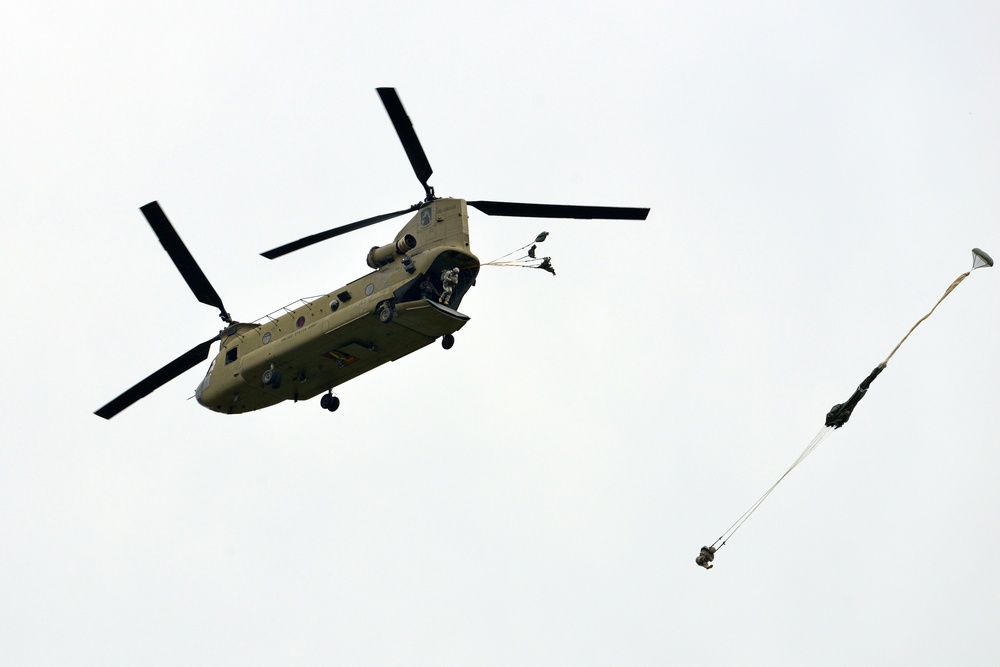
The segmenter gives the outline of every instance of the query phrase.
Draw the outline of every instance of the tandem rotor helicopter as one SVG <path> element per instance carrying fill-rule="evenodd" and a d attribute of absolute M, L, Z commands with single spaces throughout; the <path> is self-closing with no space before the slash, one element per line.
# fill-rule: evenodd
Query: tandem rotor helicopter
<path fill-rule="evenodd" d="M 394 88 L 376 89 L 426 196 L 422 201 L 407 208 L 347 224 L 288 243 L 260 254 L 270 260 L 336 236 L 409 213 L 415 213 L 391 243 L 370 249 L 366 261 L 372 272 L 324 295 L 256 323 L 236 322 L 156 201 L 141 207 L 141 211 L 199 302 L 217 307 L 226 326 L 216 335 L 192 348 L 94 412 L 107 420 L 209 357 L 212 345 L 219 340 L 220 348 L 194 393 L 199 404 L 219 413 L 236 414 L 265 408 L 287 400 L 299 401 L 321 395 L 321 407 L 334 412 L 340 404 L 332 389 L 387 362 L 401 358 L 440 339 L 445 350 L 454 345 L 454 334 L 470 319 L 456 309 L 475 282 L 481 263 L 469 248 L 468 205 L 490 216 L 550 218 L 646 220 L 649 208 L 558 205 L 438 198 L 428 181 L 433 171 Z"/>

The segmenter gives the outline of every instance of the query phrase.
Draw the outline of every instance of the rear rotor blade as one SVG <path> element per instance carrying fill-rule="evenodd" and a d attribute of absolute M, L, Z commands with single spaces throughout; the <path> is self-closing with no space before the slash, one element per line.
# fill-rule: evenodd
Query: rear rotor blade
<path fill-rule="evenodd" d="M 165 215 L 157 200 L 139 207 L 164 248 L 199 301 L 218 308 L 221 316 L 227 323 L 232 321 L 220 297 L 203 272 Z"/>
<path fill-rule="evenodd" d="M 488 201 L 480 200 L 466 203 L 488 215 L 516 217 L 551 218 L 592 219 L 645 220 L 650 209 L 642 208 L 560 205 Z"/>
<path fill-rule="evenodd" d="M 431 196 L 432 192 L 427 182 L 432 174 L 432 169 L 416 134 L 412 124 L 394 88 L 377 88 L 378 93 L 395 129 L 415 173 L 428 195 Z"/>
<path fill-rule="evenodd" d="M 393 218 L 418 209 L 417 205 L 409 208 L 377 216 L 345 225 L 306 237 L 261 253 L 265 258 L 273 259 L 333 237 Z"/>
<path fill-rule="evenodd" d="M 99 409 L 94 413 L 102 418 L 109 419 L 161 386 L 208 358 L 211 345 L 220 337 L 216 336 L 198 345 L 158 370 Z"/>

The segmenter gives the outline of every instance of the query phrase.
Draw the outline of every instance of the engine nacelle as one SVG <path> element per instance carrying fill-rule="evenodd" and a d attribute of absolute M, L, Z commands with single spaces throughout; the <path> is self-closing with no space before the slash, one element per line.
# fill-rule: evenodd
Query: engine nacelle
<path fill-rule="evenodd" d="M 372 247 L 367 256 L 367 265 L 373 269 L 378 269 L 394 261 L 396 255 L 401 255 L 405 256 L 409 251 L 416 247 L 416 240 L 413 235 L 407 234 L 395 242 L 379 247 Z"/>

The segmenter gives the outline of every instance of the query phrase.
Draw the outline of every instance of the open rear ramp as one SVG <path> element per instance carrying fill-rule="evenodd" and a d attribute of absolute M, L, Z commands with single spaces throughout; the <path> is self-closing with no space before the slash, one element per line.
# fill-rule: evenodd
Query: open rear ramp
<path fill-rule="evenodd" d="M 414 332 L 429 337 L 433 339 L 457 331 L 469 321 L 469 317 L 449 307 L 433 301 L 422 299 L 417 301 L 402 303 L 396 306 L 393 322 Z"/>

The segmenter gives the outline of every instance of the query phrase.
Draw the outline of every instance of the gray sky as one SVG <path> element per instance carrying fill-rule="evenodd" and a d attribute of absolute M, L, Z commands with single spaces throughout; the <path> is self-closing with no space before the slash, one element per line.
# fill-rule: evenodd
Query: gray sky
<path fill-rule="evenodd" d="M 0 23 L 2 283 L 7 318 L 0 478 L 0 662 L 8 664 L 664 665 L 994 664 L 1000 639 L 1000 577 L 990 565 L 997 550 L 1000 275 L 976 271 L 901 348 L 852 418 L 787 479 L 720 554 L 711 573 L 693 565 L 698 548 L 719 536 L 797 457 L 824 420 L 970 264 L 973 245 L 1000 256 L 1000 75 L 999 9 L 986 3 L 716 3 L 654 8 L 647 2 L 506 2 L 491 3 L 211 3 L 20 3 Z M 461 309 L 472 318 L 448 353 L 434 346 L 338 388 L 343 407 L 331 416 L 312 401 L 236 417 L 219 416 L 187 400 L 205 368 L 194 369 L 107 423 L 91 411 L 219 328 L 214 310 L 197 303 L 137 209 L 157 198 L 235 316 L 246 321 L 364 275 L 366 249 L 392 240 L 403 218 L 268 263 L 256 253 L 307 234 L 409 205 L 423 197 L 374 87 L 396 86 L 432 164 L 437 195 L 467 198 L 652 207 L 646 223 L 491 219 L 472 210 L 472 248 L 483 260 L 502 255 L 547 228 L 556 277 L 537 271 L 486 268 Z"/>

